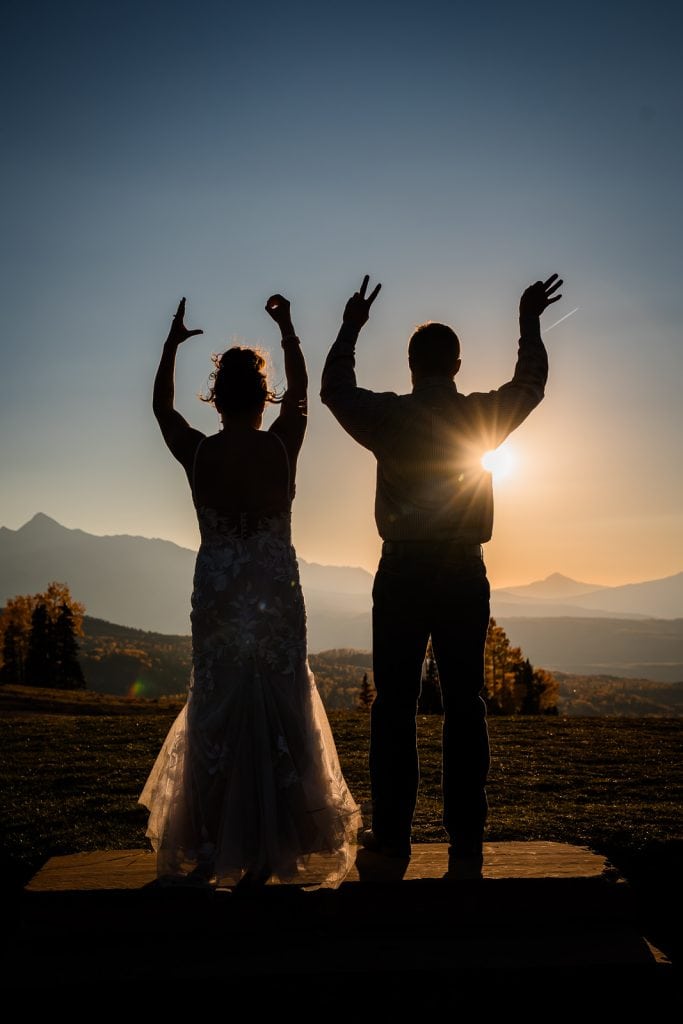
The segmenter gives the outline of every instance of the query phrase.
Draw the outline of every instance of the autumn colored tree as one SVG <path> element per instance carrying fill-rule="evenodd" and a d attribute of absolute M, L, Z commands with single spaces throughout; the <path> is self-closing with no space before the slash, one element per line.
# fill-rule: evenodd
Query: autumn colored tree
<path fill-rule="evenodd" d="M 45 592 L 33 595 L 18 595 L 8 600 L 0 615 L 0 650 L 2 654 L 2 664 L 0 668 L 0 681 L 7 683 L 56 686 L 61 684 L 50 680 L 57 661 L 55 634 L 60 634 L 56 624 L 64 614 L 62 610 L 64 606 L 69 610 L 70 620 L 69 628 L 77 651 L 76 637 L 83 635 L 84 606 L 72 598 L 67 584 L 52 581 Z M 66 639 L 67 628 L 64 622 L 61 627 L 62 645 L 66 651 L 70 644 Z M 68 660 L 73 658 L 73 645 L 70 655 L 65 655 Z"/>
<path fill-rule="evenodd" d="M 3 638 L 2 647 L 3 662 L 1 675 L 3 683 L 23 683 L 25 679 L 25 669 L 31 626 L 32 615 L 37 601 L 31 596 L 19 595 L 7 601 L 0 620 L 0 629 Z"/>
<path fill-rule="evenodd" d="M 542 669 L 535 669 L 529 660 L 518 647 L 512 647 L 504 630 L 491 618 L 485 648 L 485 680 L 484 695 L 489 713 L 495 715 L 530 714 L 557 714 L 559 687 L 552 674 Z M 442 713 L 442 705 L 437 663 L 434 658 L 430 640 L 423 670 L 422 691 L 418 705 L 418 713 Z"/>
<path fill-rule="evenodd" d="M 506 697 L 506 689 L 510 684 L 510 661 L 509 657 L 510 645 L 509 640 L 504 630 L 491 618 L 489 625 L 485 650 L 485 693 L 488 710 L 492 713 L 497 714 L 509 713 L 509 702 Z"/>
<path fill-rule="evenodd" d="M 42 602 L 46 605 L 51 623 L 56 623 L 62 613 L 62 609 L 65 604 L 71 612 L 73 632 L 76 637 L 83 635 L 83 618 L 85 611 L 84 605 L 72 599 L 68 585 L 57 582 L 51 582 L 44 593 L 36 595 L 34 599 Z"/>
<path fill-rule="evenodd" d="M 556 714 L 559 689 L 554 677 L 544 669 L 535 669 L 529 660 L 518 647 L 512 647 L 504 630 L 491 618 L 487 637 L 485 656 L 485 698 L 489 712 L 493 714 Z"/>

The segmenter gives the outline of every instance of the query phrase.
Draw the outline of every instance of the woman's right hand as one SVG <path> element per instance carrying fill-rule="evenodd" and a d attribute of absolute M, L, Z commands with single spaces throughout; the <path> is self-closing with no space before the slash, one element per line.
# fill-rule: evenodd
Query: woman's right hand
<path fill-rule="evenodd" d="M 270 296 L 266 303 L 265 308 L 266 311 L 280 328 L 283 336 L 294 333 L 291 316 L 290 303 L 285 297 L 279 294 L 275 294 Z"/>
<path fill-rule="evenodd" d="M 185 327 L 184 320 L 186 299 L 183 297 L 173 318 L 167 339 L 167 344 L 178 345 L 193 336 L 203 334 L 203 329 L 194 329 L 190 330 Z"/>

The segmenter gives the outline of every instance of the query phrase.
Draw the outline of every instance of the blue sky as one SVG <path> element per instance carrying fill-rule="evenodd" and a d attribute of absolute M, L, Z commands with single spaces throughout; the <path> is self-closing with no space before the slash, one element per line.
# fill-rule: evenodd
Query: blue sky
<path fill-rule="evenodd" d="M 363 5 L 188 3 L 19 3 L 4 4 L 2 213 L 3 367 L 0 383 L 0 524 L 16 528 L 38 510 L 95 533 L 136 533 L 196 545 L 194 515 L 183 472 L 166 451 L 151 413 L 151 384 L 170 316 L 181 294 L 188 298 L 188 322 L 206 332 L 179 352 L 177 406 L 200 429 L 215 430 L 216 415 L 195 400 L 211 369 L 209 354 L 237 341 L 271 349 L 275 381 L 281 373 L 277 336 L 262 306 L 273 290 L 289 295 L 307 356 L 312 388 L 309 431 L 300 465 L 295 513 L 296 549 L 308 560 L 373 567 L 379 548 L 372 517 L 373 459 L 346 437 L 317 398 L 320 371 L 347 297 L 366 272 L 384 285 L 358 349 L 359 379 L 376 390 L 409 389 L 405 350 L 412 326 L 426 319 L 444 320 L 457 330 L 463 346 L 462 390 L 489 390 L 510 378 L 515 360 L 517 301 L 527 283 L 558 270 L 566 281 L 563 300 L 546 314 L 546 325 L 578 306 L 577 312 L 546 335 L 552 369 L 545 402 L 513 436 L 517 470 L 497 485 L 497 520 L 487 557 L 493 584 L 523 583 L 556 570 L 593 582 L 618 583 L 664 575 L 683 569 L 680 456 L 683 295 L 680 283 L 683 76 L 680 62 L 683 16 L 673 3 L 574 4 L 567 9 L 534 3 Z"/>

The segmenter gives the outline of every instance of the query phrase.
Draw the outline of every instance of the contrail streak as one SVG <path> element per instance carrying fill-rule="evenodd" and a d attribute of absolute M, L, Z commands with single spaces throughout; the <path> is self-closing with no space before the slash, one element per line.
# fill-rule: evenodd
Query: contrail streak
<path fill-rule="evenodd" d="M 545 328 L 544 334 L 561 323 L 576 312 L 577 312 L 580 307 L 576 307 L 550 326 L 551 327 Z"/>

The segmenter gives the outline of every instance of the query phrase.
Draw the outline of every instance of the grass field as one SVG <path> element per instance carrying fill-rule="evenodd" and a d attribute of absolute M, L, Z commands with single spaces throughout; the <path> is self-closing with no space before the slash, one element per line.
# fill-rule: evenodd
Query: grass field
<path fill-rule="evenodd" d="M 492 766 L 489 789 L 491 809 L 487 837 L 492 840 L 541 839 L 582 843 L 609 856 L 625 870 L 635 871 L 645 858 L 679 856 L 683 827 L 683 769 L 680 758 L 682 719 L 577 719 L 530 717 L 490 719 Z M 0 703 L 0 783 L 3 792 L 0 818 L 3 878 L 22 884 L 50 855 L 94 849 L 144 847 L 146 813 L 135 801 L 179 705 L 89 695 L 2 688 Z M 414 830 L 414 841 L 444 841 L 446 837 L 440 825 L 440 717 L 427 715 L 418 719 L 422 777 Z M 330 716 L 345 776 L 369 823 L 367 761 L 370 717 L 362 711 L 331 711 Z"/>
<path fill-rule="evenodd" d="M 490 809 L 488 840 L 539 839 L 579 843 L 607 856 L 631 882 L 640 902 L 643 932 L 678 964 L 683 960 L 679 918 L 672 892 L 683 869 L 683 769 L 680 754 L 683 719 L 555 718 L 491 718 L 492 766 L 489 789 Z M 136 800 L 180 702 L 162 703 L 92 694 L 0 687 L 0 864 L 7 894 L 15 893 L 50 856 L 88 850 L 145 847 L 146 813 Z M 414 830 L 415 842 L 446 841 L 440 823 L 440 717 L 424 716 L 417 719 L 422 777 Z M 359 711 L 330 711 L 330 718 L 346 778 L 369 823 L 367 760 L 370 715 Z"/>

